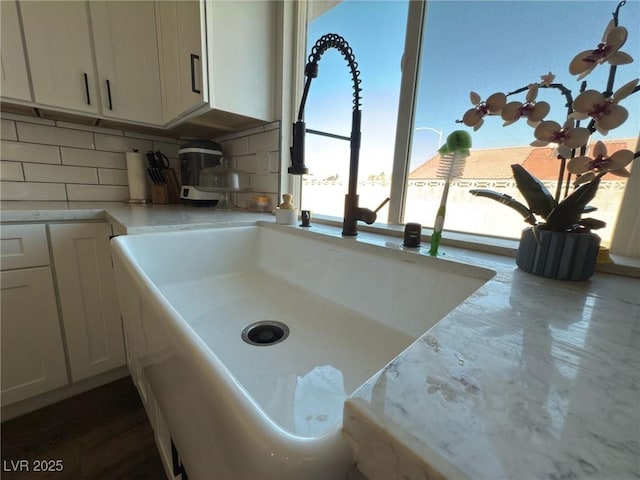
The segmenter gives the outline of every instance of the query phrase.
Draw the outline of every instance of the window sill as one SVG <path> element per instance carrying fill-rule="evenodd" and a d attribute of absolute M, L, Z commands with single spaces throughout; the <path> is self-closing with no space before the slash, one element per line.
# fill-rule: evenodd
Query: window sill
<path fill-rule="evenodd" d="M 445 231 L 447 235 L 442 237 L 441 244 L 469 250 L 515 258 L 518 246 L 518 240 L 506 238 L 471 234 L 458 232 Z M 609 254 L 611 262 L 596 264 L 596 271 L 606 273 L 636 278 L 640 278 L 640 259 L 613 254 Z M 404 225 L 395 225 L 378 223 L 371 225 L 358 223 L 358 231 L 375 233 L 400 238 L 404 237 Z M 339 227 L 342 227 L 342 218 L 330 216 L 314 214 L 312 222 Z M 421 241 L 426 243 L 430 241 L 432 229 L 424 227 Z"/>

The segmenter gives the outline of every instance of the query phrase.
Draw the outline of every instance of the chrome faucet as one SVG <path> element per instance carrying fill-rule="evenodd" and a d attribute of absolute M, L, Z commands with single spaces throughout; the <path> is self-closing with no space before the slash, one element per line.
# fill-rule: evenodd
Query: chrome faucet
<path fill-rule="evenodd" d="M 363 221 L 368 224 L 375 223 L 377 216 L 377 212 L 389 201 L 389 197 L 374 211 L 358 206 L 357 184 L 361 136 L 360 83 L 358 65 L 352 50 L 344 38 L 336 34 L 325 34 L 314 45 L 305 68 L 305 83 L 297 120 L 293 125 L 293 140 L 291 148 L 291 165 L 288 169 L 288 174 L 303 175 L 309 173 L 304 161 L 305 147 L 305 133 L 308 131 L 312 133 L 350 141 L 350 162 L 348 188 L 348 192 L 345 197 L 343 228 L 342 236 L 357 236 L 357 221 Z M 318 63 L 321 57 L 329 48 L 336 48 L 347 61 L 352 76 L 354 92 L 351 133 L 350 137 L 346 137 L 313 130 L 307 130 L 304 120 L 304 108 L 312 79 L 318 77 Z"/>

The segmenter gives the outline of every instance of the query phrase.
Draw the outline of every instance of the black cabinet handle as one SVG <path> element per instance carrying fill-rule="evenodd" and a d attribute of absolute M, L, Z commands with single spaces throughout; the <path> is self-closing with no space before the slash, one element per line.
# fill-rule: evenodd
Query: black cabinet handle
<path fill-rule="evenodd" d="M 89 87 L 88 81 L 88 77 L 87 73 L 84 73 L 84 79 L 86 95 L 87 103 L 89 105 L 91 105 Z"/>
<path fill-rule="evenodd" d="M 109 106 L 109 110 L 113 110 L 111 93 L 110 82 L 107 78 L 106 83 L 108 96 Z"/>
<path fill-rule="evenodd" d="M 191 74 L 192 92 L 200 94 L 201 92 L 200 90 L 196 88 L 195 67 L 195 60 L 199 60 L 200 58 L 199 56 L 195 54 L 191 54 L 190 57 Z"/>

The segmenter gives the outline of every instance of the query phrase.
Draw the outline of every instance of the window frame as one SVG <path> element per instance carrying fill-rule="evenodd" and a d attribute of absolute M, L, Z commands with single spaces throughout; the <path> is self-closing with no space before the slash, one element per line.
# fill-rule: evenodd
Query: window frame
<path fill-rule="evenodd" d="M 428 4 L 428 0 L 411 0 L 409 4 L 405 37 L 405 49 L 401 63 L 402 72 L 392 170 L 390 198 L 387 223 L 394 230 L 404 224 L 404 216 L 411 147 L 413 135 L 418 86 L 420 81 L 420 62 Z M 638 194 L 633 192 L 633 186 L 640 182 L 640 167 L 631 167 L 631 175 L 626 184 L 611 242 L 611 252 L 628 257 L 640 258 L 640 243 L 637 238 L 640 227 L 640 211 L 637 207 Z M 295 118 L 301 95 L 301 88 L 304 83 L 304 70 L 307 54 L 299 54 L 307 43 L 307 25 L 310 0 L 296 2 L 301 7 L 296 18 L 299 25 L 296 26 L 298 53 L 293 59 L 292 71 L 297 79 L 297 87 L 291 89 L 292 118 Z M 456 235 L 469 236 L 469 243 L 486 243 L 485 239 L 495 238 L 468 232 L 457 232 Z M 294 186 L 295 197 L 300 205 L 302 179 L 296 182 L 289 179 L 288 185 Z M 290 162 L 289 154 L 282 154 L 282 171 L 284 176 L 293 177 L 285 174 Z M 283 138 L 291 138 L 291 125 L 284 126 Z M 640 148 L 640 131 L 636 149 Z M 281 150 L 288 153 L 288 147 Z"/>

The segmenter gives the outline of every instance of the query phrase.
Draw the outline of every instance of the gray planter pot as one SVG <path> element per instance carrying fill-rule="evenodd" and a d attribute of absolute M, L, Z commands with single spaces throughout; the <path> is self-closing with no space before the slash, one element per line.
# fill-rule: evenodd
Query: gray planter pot
<path fill-rule="evenodd" d="M 600 237 L 593 233 L 578 233 L 558 232 L 540 229 L 536 229 L 535 236 L 533 226 L 523 230 L 516 258 L 516 264 L 523 270 L 530 273 L 560 280 L 586 280 L 593 275 L 600 244 Z"/>

